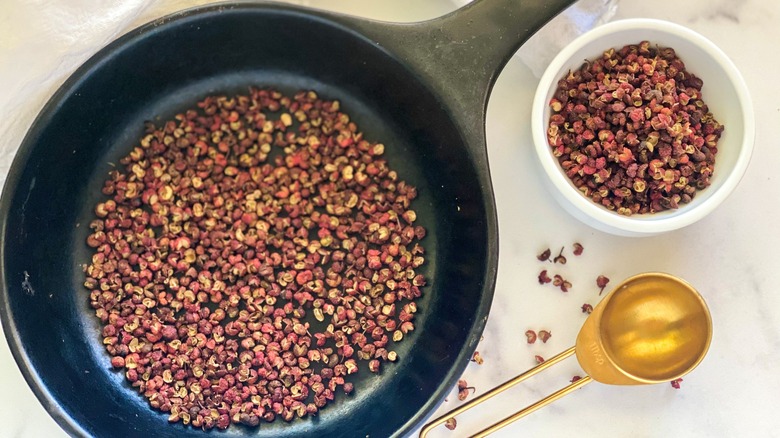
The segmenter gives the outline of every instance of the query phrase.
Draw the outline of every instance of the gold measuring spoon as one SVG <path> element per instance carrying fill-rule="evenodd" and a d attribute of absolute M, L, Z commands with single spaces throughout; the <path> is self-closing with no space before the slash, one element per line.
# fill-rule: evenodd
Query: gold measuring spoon
<path fill-rule="evenodd" d="M 621 385 L 651 384 L 672 381 L 690 372 L 701 362 L 710 345 L 712 333 L 711 315 L 701 295 L 688 283 L 676 277 L 662 273 L 644 273 L 629 278 L 617 286 L 600 302 L 586 320 L 578 335 L 575 346 L 494 388 L 488 392 L 426 424 L 418 435 L 423 438 L 435 427 L 550 367 L 575 353 L 580 365 L 587 375 L 541 400 L 476 433 L 472 437 L 484 437 L 589 383 L 593 380 L 606 384 Z"/>

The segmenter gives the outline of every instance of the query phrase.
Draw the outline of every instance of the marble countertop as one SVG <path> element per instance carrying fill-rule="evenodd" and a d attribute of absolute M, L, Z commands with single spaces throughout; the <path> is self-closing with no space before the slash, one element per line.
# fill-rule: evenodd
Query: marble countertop
<path fill-rule="evenodd" d="M 780 398 L 780 296 L 775 289 L 780 285 L 780 201 L 780 137 L 771 130 L 780 128 L 780 96 L 776 78 L 780 65 L 775 42 L 780 40 L 780 2 L 745 0 L 737 6 L 731 0 L 657 0 L 652 2 L 621 0 L 616 18 L 653 17 L 680 23 L 708 37 L 725 51 L 745 77 L 753 99 L 756 117 L 756 147 L 748 171 L 733 195 L 711 215 L 691 227 L 656 237 L 640 239 L 615 237 L 590 228 L 565 213 L 541 187 L 542 175 L 534 161 L 529 127 L 530 104 L 538 79 L 515 57 L 503 71 L 494 89 L 487 116 L 488 149 L 500 224 L 500 258 L 495 300 L 479 350 L 485 364 L 470 364 L 463 376 L 478 394 L 534 365 L 534 354 L 549 357 L 573 344 L 584 317 L 579 308 L 585 302 L 595 305 L 600 297 L 593 281 L 601 273 L 616 283 L 633 274 L 652 270 L 665 271 L 685 278 L 703 294 L 712 312 L 714 334 L 710 351 L 699 367 L 685 378 L 679 391 L 666 384 L 632 387 L 622 387 L 593 384 L 493 435 L 498 437 L 531 436 L 731 437 L 736 436 L 780 436 L 780 418 L 775 411 Z M 44 410 L 25 383 L 4 341 L 0 341 L 0 435 L 11 437 L 54 437 L 66 435 Z M 28 72 L 7 65 L 27 65 L 24 56 L 33 56 L 46 66 L 46 48 L 79 41 L 46 41 L 46 34 L 34 34 L 35 22 L 19 22 L 19 9 L 29 10 L 31 3 L 10 0 L 0 6 L 0 45 L 0 80 L 7 88 Z M 491 402 L 490 407 L 459 416 L 456 431 L 436 430 L 436 437 L 462 437 L 568 383 L 570 376 L 581 373 L 575 359 L 571 359 Z M 0 119 L 5 121 L 0 130 L 0 179 L 4 180 L 11 159 L 24 131 L 50 94 L 73 68 L 56 64 L 59 73 L 48 77 L 21 102 L 0 98 Z M 387 20 L 410 21 L 434 17 L 455 8 L 450 0 L 414 1 L 308 0 L 309 5 Z M 567 295 L 536 284 L 540 265 L 534 255 L 545 248 L 570 247 L 575 241 L 584 244 L 584 253 L 559 269 L 575 285 Z M 135 12 L 122 30 L 192 2 L 169 0 Z M 526 345 L 524 332 L 528 329 L 549 329 L 554 336 L 545 344 Z M 111 32 L 105 32 L 106 40 L 72 55 L 82 60 L 112 38 Z M 453 392 L 440 408 L 441 412 L 459 405 Z M 31 50 L 16 50 L 26 28 Z M 122 2 L 102 2 L 118 9 Z"/>

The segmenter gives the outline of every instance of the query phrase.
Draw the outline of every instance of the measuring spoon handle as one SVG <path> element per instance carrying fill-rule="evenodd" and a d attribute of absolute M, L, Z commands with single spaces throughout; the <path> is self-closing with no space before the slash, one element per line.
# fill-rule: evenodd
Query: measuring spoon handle
<path fill-rule="evenodd" d="M 554 365 L 567 358 L 575 353 L 575 346 L 564 351 L 531 369 L 497 386 L 484 394 L 461 406 L 448 412 L 425 425 L 420 431 L 419 438 L 425 438 L 430 431 L 450 419 L 495 396 Z M 500 421 L 479 432 L 474 436 L 483 437 L 566 395 L 570 392 L 583 386 L 592 380 L 589 376 L 585 376 L 568 386 Z"/>

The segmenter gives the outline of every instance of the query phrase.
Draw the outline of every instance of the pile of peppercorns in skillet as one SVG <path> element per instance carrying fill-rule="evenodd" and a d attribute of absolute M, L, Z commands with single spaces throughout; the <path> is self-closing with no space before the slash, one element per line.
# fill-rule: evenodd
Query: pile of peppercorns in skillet
<path fill-rule="evenodd" d="M 596 203 L 623 215 L 653 213 L 676 208 L 691 201 L 697 191 L 709 186 L 717 152 L 717 144 L 724 127 L 717 122 L 702 99 L 702 80 L 686 70 L 684 64 L 672 48 L 661 48 L 644 41 L 618 50 L 608 49 L 600 58 L 590 61 L 560 80 L 553 99 L 549 103 L 552 111 L 547 132 L 549 143 L 564 172 L 584 195 Z"/>
<path fill-rule="evenodd" d="M 416 188 L 399 179 L 383 157 L 384 145 L 367 141 L 337 101 L 323 101 L 311 90 L 289 97 L 273 90 L 251 89 L 248 95 L 209 97 L 162 126 L 147 125 L 145 135 L 101 188 L 108 199 L 97 204 L 87 243 L 95 251 L 85 269 L 91 304 L 103 325 L 102 338 L 113 364 L 155 409 L 168 413 L 169 420 L 207 429 L 229 427 L 232 422 L 256 427 L 260 422 L 314 415 L 341 391 L 348 394 L 354 389 L 349 377 L 363 367 L 376 374 L 384 362 L 398 360 L 393 345 L 414 329 L 415 302 L 427 280 L 416 271 L 424 262 L 424 227 L 415 226 L 416 214 L 410 205 L 417 195 Z"/>

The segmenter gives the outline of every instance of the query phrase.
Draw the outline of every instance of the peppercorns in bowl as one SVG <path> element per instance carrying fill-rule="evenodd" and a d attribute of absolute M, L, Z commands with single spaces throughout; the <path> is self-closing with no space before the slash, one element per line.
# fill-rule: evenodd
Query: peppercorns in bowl
<path fill-rule="evenodd" d="M 681 25 L 653 19 L 628 19 L 614 22 L 598 27 L 574 40 L 555 57 L 541 78 L 532 107 L 532 132 L 536 151 L 554 197 L 572 215 L 599 230 L 623 236 L 649 236 L 681 228 L 698 221 L 716 208 L 735 188 L 746 169 L 752 152 L 755 130 L 752 106 L 747 87 L 735 66 L 720 49 L 704 37 Z"/>

